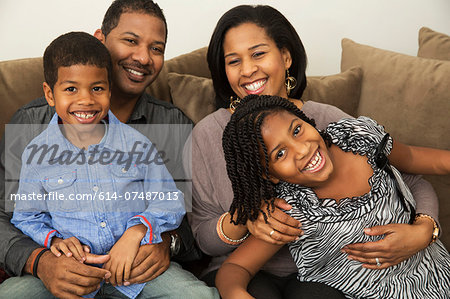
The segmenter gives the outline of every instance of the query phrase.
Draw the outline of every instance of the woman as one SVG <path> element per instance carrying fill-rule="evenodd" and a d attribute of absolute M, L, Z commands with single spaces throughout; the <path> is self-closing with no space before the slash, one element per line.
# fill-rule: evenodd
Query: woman
<path fill-rule="evenodd" d="M 319 129 L 326 127 L 329 123 L 349 116 L 337 108 L 310 101 L 303 103 L 300 99 L 306 86 L 306 55 L 302 43 L 295 30 L 282 14 L 270 6 L 254 6 L 243 5 L 234 8 L 225 13 L 216 26 L 209 45 L 207 57 L 217 98 L 216 103 L 218 110 L 205 118 L 195 126 L 192 135 L 192 155 L 193 205 L 190 221 L 195 237 L 201 249 L 213 258 L 203 277 L 208 284 L 214 285 L 215 274 L 223 261 L 250 233 L 258 238 L 273 244 L 284 244 L 295 240 L 301 234 L 300 223 L 287 215 L 280 208 L 287 210 L 291 207 L 278 198 L 275 203 L 277 207 L 266 220 L 261 213 L 255 222 L 247 221 L 247 225 L 234 225 L 230 223 L 229 209 L 233 198 L 231 183 L 227 175 L 222 145 L 223 130 L 230 119 L 234 101 L 249 94 L 260 94 L 275 95 L 289 99 L 309 117 L 314 118 Z M 427 246 L 432 237 L 434 223 L 437 219 L 437 198 L 429 184 L 413 176 L 404 176 L 417 202 L 417 211 L 432 217 L 419 217 L 413 225 L 395 224 L 374 228 L 365 233 L 373 235 L 386 235 L 384 240 L 372 243 L 358 244 L 350 244 L 344 249 L 348 254 L 348 258 L 362 262 L 365 267 L 373 269 L 385 268 L 401 262 Z M 258 298 L 287 298 L 288 294 L 296 294 L 296 298 L 312 298 L 316 297 L 343 298 L 342 294 L 333 289 L 312 283 L 299 283 L 296 279 L 297 269 L 286 245 L 261 269 L 248 286 L 249 293 Z M 185 153 L 189 153 L 189 146 L 185 146 Z M 417 237 L 410 239 L 411 234 Z"/>

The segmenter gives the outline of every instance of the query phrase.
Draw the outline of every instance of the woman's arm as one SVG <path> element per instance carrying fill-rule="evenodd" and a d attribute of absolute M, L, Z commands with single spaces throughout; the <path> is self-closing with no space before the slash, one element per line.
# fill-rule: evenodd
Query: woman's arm
<path fill-rule="evenodd" d="M 239 243 L 234 245 L 225 243 L 219 236 L 217 232 L 217 226 L 222 215 L 227 212 L 231 204 L 233 197 L 233 191 L 226 170 L 226 165 L 221 142 L 223 132 L 222 127 L 215 122 L 214 115 L 210 115 L 197 124 L 194 129 L 191 137 L 186 144 L 183 153 L 183 161 L 187 175 L 192 174 L 192 212 L 187 215 L 195 238 L 199 247 L 204 253 L 214 256 L 220 256 L 227 255 L 237 247 Z M 228 214 L 222 222 L 222 228 L 227 237 L 231 239 L 238 240 L 246 235 L 247 229 L 243 226 L 235 226 L 230 223 Z"/>
<path fill-rule="evenodd" d="M 225 299 L 230 298 L 252 298 L 247 292 L 247 286 L 252 278 L 260 269 L 282 246 L 270 244 L 251 236 L 247 240 L 226 259 L 219 270 L 216 276 L 216 286 L 220 293 L 221 297 Z"/>
<path fill-rule="evenodd" d="M 388 156 L 390 163 L 398 169 L 403 172 L 415 174 L 432 174 L 439 175 L 450 174 L 450 151 L 446 150 L 436 149 L 424 147 L 406 145 L 400 142 L 394 140 L 393 147 L 389 156 Z"/>

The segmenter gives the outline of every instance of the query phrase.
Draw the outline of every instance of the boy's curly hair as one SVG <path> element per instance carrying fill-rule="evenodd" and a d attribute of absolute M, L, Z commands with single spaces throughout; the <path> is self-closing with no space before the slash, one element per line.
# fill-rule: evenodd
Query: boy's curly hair
<path fill-rule="evenodd" d="M 301 119 L 315 127 L 315 121 L 309 118 L 290 101 L 281 97 L 264 95 L 260 96 L 254 95 L 250 95 L 241 100 L 224 131 L 222 141 L 228 175 L 231 181 L 234 195 L 232 204 L 229 211 L 232 216 L 231 222 L 235 224 L 246 224 L 247 220 L 255 221 L 260 211 L 267 222 L 267 216 L 274 208 L 275 185 L 269 179 L 269 169 L 268 171 L 269 160 L 266 146 L 265 146 L 261 132 L 261 128 L 267 116 L 280 111 L 287 111 L 297 116 Z M 262 202 L 267 203 L 267 211 L 262 211 L 261 206 Z"/>

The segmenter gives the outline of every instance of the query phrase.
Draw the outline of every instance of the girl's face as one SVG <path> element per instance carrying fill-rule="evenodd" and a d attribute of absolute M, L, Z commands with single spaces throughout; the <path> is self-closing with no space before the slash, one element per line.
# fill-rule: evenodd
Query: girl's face
<path fill-rule="evenodd" d="M 313 127 L 296 116 L 286 111 L 281 111 L 270 114 L 266 117 L 261 128 L 262 137 L 266 146 L 269 159 L 269 166 L 270 180 L 276 184 L 281 180 L 314 188 L 320 186 L 329 178 L 333 171 L 333 164 L 328 149 L 318 131 Z"/>
<path fill-rule="evenodd" d="M 271 38 L 266 33 L 264 29 L 252 23 L 245 23 L 236 27 L 229 29 L 224 38 L 224 48 L 225 70 L 230 86 L 239 98 L 243 98 L 249 94 L 268 95 L 274 95 L 287 98 L 287 93 L 285 85 L 285 74 L 292 62 L 290 54 L 287 49 L 279 49 Z"/>

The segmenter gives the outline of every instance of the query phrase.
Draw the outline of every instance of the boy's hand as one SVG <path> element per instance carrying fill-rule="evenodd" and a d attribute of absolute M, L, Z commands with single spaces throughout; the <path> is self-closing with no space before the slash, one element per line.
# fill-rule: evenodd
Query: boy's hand
<path fill-rule="evenodd" d="M 61 256 L 61 251 L 68 257 L 72 256 L 78 261 L 82 263 L 86 260 L 86 255 L 85 253 L 90 251 L 88 246 L 81 244 L 79 240 L 75 237 L 71 237 L 67 239 L 63 239 L 55 237 L 52 240 L 50 249 L 53 254 L 58 257 Z"/>
<path fill-rule="evenodd" d="M 118 285 L 129 285 L 128 281 L 130 277 L 131 267 L 139 249 L 141 240 L 145 235 L 147 228 L 144 224 L 139 224 L 128 229 L 110 250 L 109 254 L 112 258 L 102 267 L 111 272 L 111 277 L 108 281 L 115 286 Z"/>

